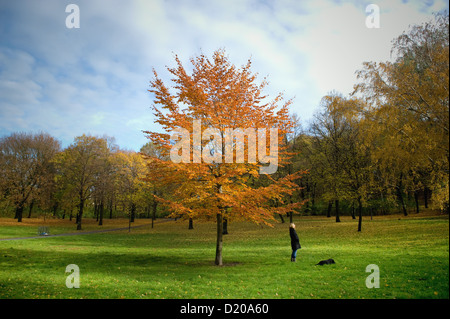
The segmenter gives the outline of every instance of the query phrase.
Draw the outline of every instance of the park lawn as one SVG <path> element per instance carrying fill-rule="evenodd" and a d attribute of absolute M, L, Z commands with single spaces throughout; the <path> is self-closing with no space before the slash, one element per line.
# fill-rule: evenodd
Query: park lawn
<path fill-rule="evenodd" d="M 72 233 L 76 233 L 75 217 L 71 222 L 69 219 L 47 218 L 39 217 L 41 218 L 23 218 L 22 222 L 18 223 L 16 219 L 8 218 L 0 218 L 0 239 L 5 238 L 33 237 L 38 235 L 38 227 L 41 226 L 49 227 L 51 235 Z M 82 222 L 82 232 L 111 229 L 120 228 L 125 228 L 129 226 L 129 220 L 124 218 L 110 219 L 104 218 L 102 226 L 98 226 L 98 221 L 91 218 L 84 218 Z M 147 219 L 136 219 L 132 226 L 138 226 L 152 223 Z"/>
<path fill-rule="evenodd" d="M 187 221 L 157 223 L 153 229 L 149 226 L 123 231 L 85 235 L 8 241 L 0 241 L 0 298 L 214 298 L 284 298 L 334 298 L 387 298 L 449 298 L 449 230 L 448 215 L 439 215 L 429 212 L 407 216 L 386 216 L 364 217 L 362 233 L 357 233 L 357 221 L 345 216 L 337 223 L 331 218 L 314 216 L 294 217 L 302 246 L 296 263 L 290 263 L 290 244 L 288 224 L 276 223 L 272 229 L 245 222 L 229 222 L 229 234 L 224 236 L 223 267 L 214 266 L 216 228 L 213 222 L 194 222 L 194 230 L 188 230 Z M 27 233 L 35 237 L 37 221 L 31 225 L 8 224 L 4 219 L 0 219 L 0 238 L 13 237 Z M 65 268 L 70 264 L 77 264 L 80 270 L 80 288 L 67 289 Z M 380 272 L 380 288 L 366 288 L 366 279 L 370 274 L 365 271 L 368 264 L 378 265 Z M 73 222 L 54 222 L 53 228 L 62 233 L 75 228 Z M 314 266 L 319 260 L 334 258 L 335 265 Z M 128 220 L 118 220 L 107 226 L 127 227 Z M 103 228 L 86 219 L 86 227 L 90 230 Z M 149 220 L 137 220 L 136 224 L 146 224 Z"/>

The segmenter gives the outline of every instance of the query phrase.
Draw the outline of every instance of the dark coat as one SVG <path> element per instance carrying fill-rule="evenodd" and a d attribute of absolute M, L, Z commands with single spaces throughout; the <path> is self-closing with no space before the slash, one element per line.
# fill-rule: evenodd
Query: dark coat
<path fill-rule="evenodd" d="M 299 238 L 294 228 L 290 228 L 290 232 L 291 244 L 292 250 L 296 250 L 301 248 L 300 241 L 299 243 Z"/>

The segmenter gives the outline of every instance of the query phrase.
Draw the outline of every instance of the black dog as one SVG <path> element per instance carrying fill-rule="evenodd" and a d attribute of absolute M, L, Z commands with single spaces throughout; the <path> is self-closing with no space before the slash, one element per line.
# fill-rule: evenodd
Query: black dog
<path fill-rule="evenodd" d="M 321 261 L 317 264 L 315 265 L 320 265 L 331 264 L 335 264 L 335 261 L 332 259 L 326 259 L 328 260 L 323 260 Z"/>

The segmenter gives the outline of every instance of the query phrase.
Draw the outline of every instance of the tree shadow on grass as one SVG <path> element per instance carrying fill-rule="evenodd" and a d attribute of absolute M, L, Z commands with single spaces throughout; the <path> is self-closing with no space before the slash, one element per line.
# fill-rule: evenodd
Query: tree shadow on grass
<path fill-rule="evenodd" d="M 57 251 L 57 250 L 42 251 L 42 246 L 37 250 L 11 247 L 2 250 L 0 257 L 0 298 L 23 298 L 27 299 L 40 298 L 121 298 L 123 294 L 127 298 L 134 298 L 141 295 L 134 291 L 146 292 L 161 289 L 157 284 L 170 285 L 172 289 L 178 289 L 178 282 L 195 283 L 199 280 L 199 274 L 204 275 L 214 269 L 218 270 L 229 267 L 237 266 L 243 264 L 235 261 L 225 262 L 222 267 L 215 266 L 212 260 L 196 259 L 192 256 L 180 257 L 170 252 L 163 254 L 129 252 L 131 253 L 115 253 L 110 251 L 98 252 L 91 252 L 72 250 Z M 70 263 L 79 266 L 80 274 L 81 289 L 70 289 L 66 287 L 66 281 L 71 272 L 66 272 L 66 268 Z"/>

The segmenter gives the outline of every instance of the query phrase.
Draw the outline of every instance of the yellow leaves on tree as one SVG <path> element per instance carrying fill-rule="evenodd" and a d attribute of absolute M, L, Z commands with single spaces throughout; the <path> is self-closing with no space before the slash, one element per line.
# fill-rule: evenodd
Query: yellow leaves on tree
<path fill-rule="evenodd" d="M 168 89 L 155 70 L 150 91 L 155 96 L 153 108 L 157 123 L 161 125 L 165 132 L 145 132 L 154 145 L 158 145 L 165 159 L 147 156 L 151 173 L 147 178 L 156 185 L 178 185 L 167 198 L 157 198 L 175 212 L 191 218 L 215 218 L 217 222 L 217 234 L 216 265 L 222 265 L 222 222 L 224 217 L 231 219 L 242 218 L 256 223 L 270 225 L 275 213 L 283 213 L 298 207 L 299 203 L 281 205 L 275 208 L 269 204 L 270 200 L 277 199 L 280 203 L 299 186 L 292 182 L 300 174 L 290 175 L 277 180 L 266 174 L 260 175 L 261 168 L 267 167 L 267 161 L 261 160 L 269 158 L 279 166 L 286 164 L 290 157 L 286 150 L 285 137 L 293 125 L 289 117 L 290 100 L 285 102 L 281 94 L 270 102 L 262 92 L 268 83 L 264 80 L 260 85 L 256 84 L 256 75 L 251 73 L 251 61 L 239 68 L 231 64 L 224 50 L 217 50 L 210 59 L 203 54 L 190 60 L 193 70 L 189 75 L 177 55 L 175 56 L 176 66 L 168 69 L 172 77 L 173 87 Z M 186 132 L 184 150 L 173 152 L 174 144 L 179 141 L 176 135 L 169 135 L 176 131 Z M 267 187 L 253 188 L 249 179 L 258 179 L 262 176 L 271 181 Z M 169 155 L 182 156 L 183 151 L 189 153 L 180 161 L 172 161 Z M 277 134 L 261 134 L 271 130 Z M 277 144 L 276 153 L 270 148 Z M 258 147 L 258 156 L 254 155 Z M 234 132 L 230 139 L 229 132 Z"/>

